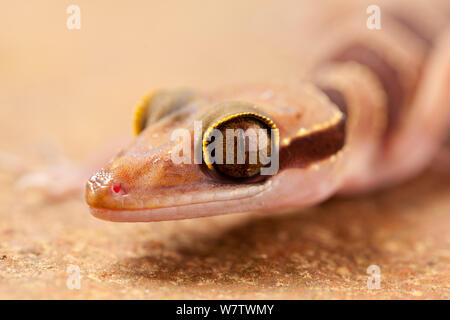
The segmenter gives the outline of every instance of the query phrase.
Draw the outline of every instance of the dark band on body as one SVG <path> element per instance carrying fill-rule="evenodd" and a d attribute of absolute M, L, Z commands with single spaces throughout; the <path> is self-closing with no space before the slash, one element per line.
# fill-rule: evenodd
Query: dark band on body
<path fill-rule="evenodd" d="M 356 43 L 346 48 L 338 54 L 334 56 L 334 61 L 354 61 L 366 66 L 376 74 L 382 85 L 387 97 L 387 125 L 385 135 L 387 137 L 395 130 L 398 123 L 405 104 L 407 94 L 402 84 L 397 70 L 390 65 L 376 50 L 359 43 Z M 422 41 L 426 46 L 427 50 L 431 49 L 435 35 L 431 34 L 424 29 L 420 27 L 420 21 L 416 21 L 413 16 L 402 13 L 392 11 L 387 14 L 391 19 L 409 31 L 413 35 Z"/>
<path fill-rule="evenodd" d="M 347 104 L 344 96 L 340 91 L 330 88 L 321 89 L 328 97 L 342 111 L 343 115 L 338 122 L 320 130 L 292 139 L 289 145 L 280 148 L 279 156 L 280 162 L 280 169 L 295 168 L 304 168 L 318 161 L 324 160 L 334 155 L 344 147 L 346 135 L 346 116 L 344 110 L 347 110 Z"/>
<path fill-rule="evenodd" d="M 339 62 L 354 61 L 367 67 L 376 74 L 382 85 L 387 97 L 387 126 L 385 134 L 387 137 L 395 128 L 399 121 L 400 112 L 405 100 L 405 93 L 397 72 L 386 60 L 373 49 L 359 43 L 357 43 L 349 46 L 333 57 L 333 60 Z"/>

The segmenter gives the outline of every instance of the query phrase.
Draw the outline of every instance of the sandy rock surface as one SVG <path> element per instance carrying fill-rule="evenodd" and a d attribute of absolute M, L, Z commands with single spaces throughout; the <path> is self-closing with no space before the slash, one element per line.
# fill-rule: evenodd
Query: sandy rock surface
<path fill-rule="evenodd" d="M 432 170 L 404 185 L 378 193 L 351 199 L 333 199 L 319 206 L 287 213 L 275 212 L 263 215 L 243 214 L 201 219 L 144 224 L 117 224 L 97 220 L 90 215 L 81 195 L 58 201 L 43 198 L 38 191 L 20 192 L 14 187 L 23 166 L 49 164 L 61 155 L 81 163 L 103 145 L 131 131 L 131 111 L 134 104 L 149 88 L 187 85 L 205 90 L 223 85 L 298 77 L 311 59 L 308 54 L 322 26 L 344 7 L 332 1 L 308 2 L 231 1 L 213 5 L 210 1 L 125 2 L 113 7 L 109 1 L 79 1 L 82 17 L 81 30 L 66 29 L 66 3 L 53 1 L 25 2 L 4 2 L 0 3 L 0 11 L 9 13 L 0 19 L 0 149 L 2 153 L 15 154 L 24 163 L 14 162 L 0 168 L 0 298 L 136 298 L 140 299 L 209 298 L 450 298 L 450 178 Z M 381 272 L 381 290 L 368 290 L 366 269 L 371 265 L 379 265 Z M 81 290 L 68 290 L 68 265 L 78 266 L 81 273 Z"/>

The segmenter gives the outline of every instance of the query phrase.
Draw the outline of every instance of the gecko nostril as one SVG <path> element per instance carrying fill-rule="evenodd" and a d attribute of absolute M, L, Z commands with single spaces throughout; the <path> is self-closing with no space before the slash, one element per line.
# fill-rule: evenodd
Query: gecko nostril
<path fill-rule="evenodd" d="M 117 185 L 113 185 L 113 188 L 112 186 L 114 192 L 117 193 L 119 193 L 122 188 L 121 186 L 116 184 Z"/>
<path fill-rule="evenodd" d="M 114 195 L 124 195 L 125 193 L 125 191 L 121 184 L 119 184 L 115 183 L 117 184 L 112 184 L 111 186 L 111 190 Z"/>
<path fill-rule="evenodd" d="M 117 194 L 122 190 L 120 189 L 122 189 L 120 185 L 115 184 L 115 185 L 112 186 L 112 191 Z"/>

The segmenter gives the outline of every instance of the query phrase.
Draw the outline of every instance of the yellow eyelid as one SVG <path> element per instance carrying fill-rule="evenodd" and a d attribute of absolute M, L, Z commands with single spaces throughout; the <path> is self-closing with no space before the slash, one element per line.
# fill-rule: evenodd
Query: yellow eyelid
<path fill-rule="evenodd" d="M 173 113 L 196 99 L 196 93 L 192 90 L 180 88 L 182 89 L 174 89 L 168 90 L 154 89 L 142 98 L 135 109 L 133 122 L 134 132 L 137 135 L 144 130 L 146 126 L 152 124 Z"/>
<path fill-rule="evenodd" d="M 145 127 L 145 123 L 150 103 L 150 102 L 152 98 L 158 90 L 154 89 L 155 90 L 152 90 L 141 99 L 135 108 L 135 110 L 133 116 L 133 129 L 134 133 L 136 136 L 140 134 Z"/>

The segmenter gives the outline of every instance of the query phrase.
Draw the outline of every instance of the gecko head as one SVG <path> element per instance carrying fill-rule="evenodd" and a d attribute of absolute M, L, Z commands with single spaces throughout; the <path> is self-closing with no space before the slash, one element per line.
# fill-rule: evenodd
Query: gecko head
<path fill-rule="evenodd" d="M 213 108 L 210 100 L 194 98 L 190 92 L 182 91 L 169 92 L 159 91 L 144 98 L 137 108 L 135 123 L 135 129 L 137 136 L 134 141 L 88 180 L 86 187 L 86 200 L 94 216 L 102 219 L 116 221 L 153 221 L 179 219 L 214 215 L 232 212 L 241 212 L 274 208 L 292 202 L 292 185 L 286 182 L 293 177 L 289 170 L 278 174 L 279 131 L 274 121 L 263 110 L 254 104 L 239 101 L 214 103 Z M 311 192 L 305 192 L 305 200 Z"/>

